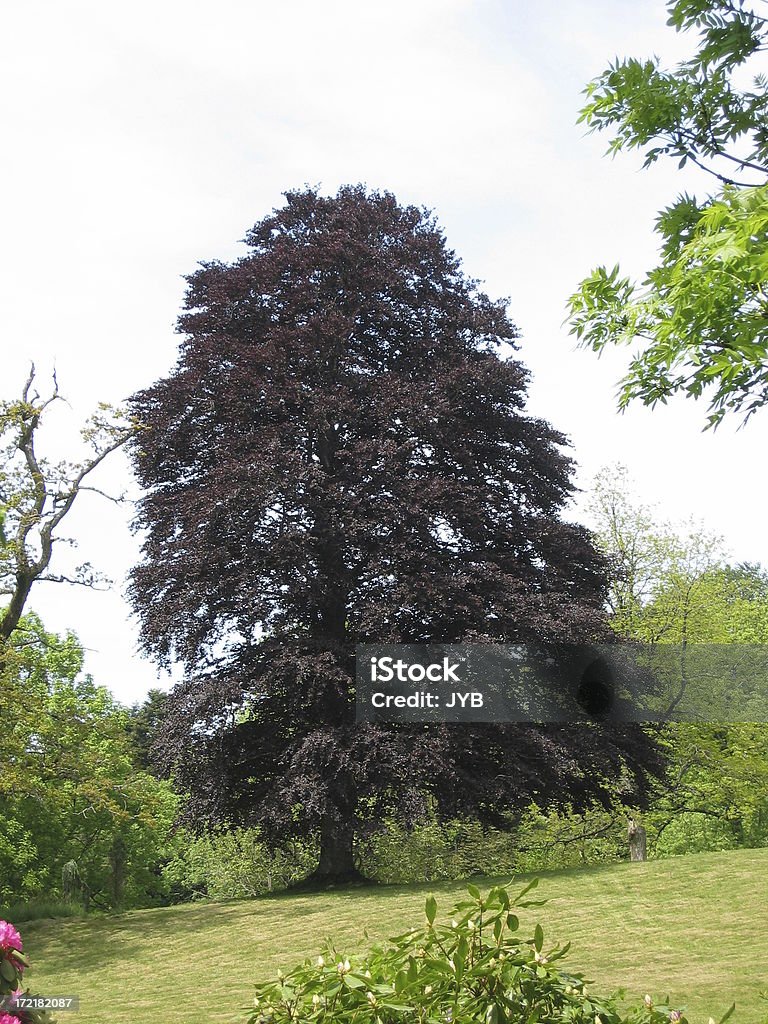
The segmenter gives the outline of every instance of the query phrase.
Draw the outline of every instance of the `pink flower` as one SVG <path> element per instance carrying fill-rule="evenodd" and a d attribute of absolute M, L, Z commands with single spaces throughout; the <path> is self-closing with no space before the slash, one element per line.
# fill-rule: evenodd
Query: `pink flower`
<path fill-rule="evenodd" d="M 3 1011 L 0 1011 L 0 1024 L 22 1024 L 19 1018 L 13 1015 L 8 1014 Z"/>
<path fill-rule="evenodd" d="M 13 925 L 5 921 L 0 920 L 0 951 L 8 951 L 14 949 L 22 952 L 23 946 L 20 934 Z M 0 1024 L 4 1024 L 1 1020 Z"/>

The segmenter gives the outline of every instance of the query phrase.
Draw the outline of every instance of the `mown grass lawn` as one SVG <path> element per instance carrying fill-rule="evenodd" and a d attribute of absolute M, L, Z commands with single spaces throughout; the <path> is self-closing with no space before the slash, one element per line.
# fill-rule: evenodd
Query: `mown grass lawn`
<path fill-rule="evenodd" d="M 64 1024 L 209 1024 L 232 1024 L 243 1019 L 242 1009 L 252 1001 L 252 982 L 273 976 L 278 968 L 317 953 L 328 935 L 351 959 L 373 941 L 422 923 L 425 894 L 435 892 L 440 918 L 465 889 L 461 882 L 422 886 L 361 888 L 316 894 L 285 895 L 244 902 L 196 904 L 103 917 L 25 923 L 21 928 L 34 965 L 28 979 L 35 990 L 47 994 L 80 994 L 81 1012 L 59 1015 Z M 571 942 L 570 968 L 586 972 L 601 993 L 624 987 L 629 998 L 639 1000 L 648 992 L 688 1004 L 690 1020 L 705 1024 L 710 1015 L 718 1018 L 734 999 L 738 1005 L 733 1024 L 762 1024 L 768 1017 L 768 1004 L 758 994 L 768 987 L 768 850 L 693 855 L 642 864 L 623 864 L 542 875 L 538 895 L 549 900 L 545 907 L 521 913 L 523 927 L 541 919 L 549 942 Z"/>

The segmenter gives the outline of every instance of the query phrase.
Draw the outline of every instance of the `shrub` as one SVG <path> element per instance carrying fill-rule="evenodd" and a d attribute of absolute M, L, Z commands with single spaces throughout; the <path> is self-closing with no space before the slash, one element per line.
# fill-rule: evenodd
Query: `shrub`
<path fill-rule="evenodd" d="M 708 814 L 693 812 L 682 812 L 671 820 L 664 821 L 656 839 L 654 852 L 656 857 L 664 857 L 715 850 L 735 849 L 739 844 L 733 834 L 732 822 L 728 820 Z M 648 823 L 653 824 L 653 819 Z"/>
<path fill-rule="evenodd" d="M 295 842 L 282 849 L 270 850 L 261 840 L 257 828 L 217 829 L 204 836 L 195 837 L 183 830 L 177 834 L 174 855 L 163 868 L 163 883 L 173 900 L 180 901 L 204 897 L 214 899 L 251 898 L 285 888 L 308 875 L 316 864 L 316 853 L 309 845 Z"/>
<path fill-rule="evenodd" d="M 19 903 L 6 907 L 0 907 L 0 917 L 11 919 L 18 924 L 45 919 L 80 917 L 85 913 L 82 907 L 72 903 L 63 902 L 59 900 L 45 900 Z"/>
<path fill-rule="evenodd" d="M 442 822 L 432 818 L 408 828 L 391 820 L 384 822 L 383 826 L 359 843 L 360 868 L 365 876 L 385 884 L 423 882 L 461 878 L 479 874 L 498 876 L 510 873 L 515 867 L 514 839 L 510 834 L 483 827 L 479 822 L 468 820 L 454 820 Z"/>
<path fill-rule="evenodd" d="M 558 809 L 542 810 L 533 804 L 528 807 L 515 832 L 516 871 L 523 873 L 567 869 L 588 865 L 611 863 L 627 860 L 629 855 L 627 839 L 627 815 L 633 813 L 632 809 L 618 806 L 610 811 L 595 805 L 579 812 L 570 806 Z"/>
<path fill-rule="evenodd" d="M 531 936 L 520 936 L 520 923 L 514 909 L 540 905 L 525 898 L 537 881 L 531 882 L 513 901 L 506 887 L 495 887 L 484 897 L 475 886 L 468 886 L 469 899 L 458 904 L 449 925 L 436 925 L 436 900 L 430 896 L 426 902 L 426 926 L 392 938 L 386 946 L 374 947 L 367 956 L 349 958 L 331 946 L 313 962 L 309 960 L 273 980 L 256 986 L 255 1008 L 249 1013 L 248 1024 L 285 1024 L 315 1020 L 319 1024 L 384 1024 L 415 1021 L 424 1024 L 492 1024 L 545 1021 L 566 1024 L 675 1024 L 687 1024 L 681 1009 L 672 1008 L 666 1003 L 655 1004 L 648 995 L 638 1008 L 621 1013 L 614 999 L 595 996 L 581 974 L 563 971 L 560 964 L 569 947 L 545 947 L 543 929 L 537 924 Z"/>

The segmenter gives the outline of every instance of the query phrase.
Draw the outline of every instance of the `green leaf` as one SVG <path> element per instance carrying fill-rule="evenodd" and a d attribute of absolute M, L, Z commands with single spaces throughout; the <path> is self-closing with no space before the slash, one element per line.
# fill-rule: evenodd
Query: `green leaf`
<path fill-rule="evenodd" d="M 560 949 L 548 955 L 549 961 L 552 962 L 566 956 L 572 943 L 568 942 Z"/>
<path fill-rule="evenodd" d="M 734 1012 L 736 1008 L 735 1002 L 733 1002 L 726 1012 L 720 1019 L 718 1024 L 722 1024 L 730 1018 Z"/>
<path fill-rule="evenodd" d="M 17 971 L 8 960 L 2 959 L 0 962 L 0 976 L 9 983 L 14 983 L 17 978 Z"/>
<path fill-rule="evenodd" d="M 534 937 L 534 945 L 537 952 L 541 952 L 543 946 L 544 936 L 543 927 L 538 923 L 535 928 Z"/>
<path fill-rule="evenodd" d="M 434 896 L 430 895 L 426 900 L 425 908 L 427 920 L 430 926 L 433 924 L 436 916 L 437 908 L 437 903 Z"/>
<path fill-rule="evenodd" d="M 529 892 L 538 886 L 539 882 L 538 876 L 537 878 L 532 879 L 530 883 L 521 890 L 516 899 L 517 902 Z"/>
<path fill-rule="evenodd" d="M 448 975 L 453 975 L 453 972 L 445 959 L 435 959 L 430 961 L 429 966 L 430 971 L 436 971 Z"/>
<path fill-rule="evenodd" d="M 475 901 L 480 902 L 481 900 L 481 894 L 479 889 L 476 885 L 472 884 L 467 884 L 467 890 L 470 895 Z"/>

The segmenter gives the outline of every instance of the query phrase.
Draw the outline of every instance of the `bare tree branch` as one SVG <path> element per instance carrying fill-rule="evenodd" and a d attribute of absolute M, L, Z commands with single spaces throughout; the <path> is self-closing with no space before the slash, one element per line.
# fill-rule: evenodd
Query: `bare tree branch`
<path fill-rule="evenodd" d="M 67 583 L 95 587 L 106 581 L 87 566 L 80 567 L 75 575 L 49 572 L 56 541 L 61 540 L 55 533 L 81 493 L 90 491 L 117 503 L 125 501 L 125 495 L 114 497 L 86 481 L 110 454 L 122 446 L 138 429 L 138 425 L 106 406 L 101 407 L 82 434 L 92 451 L 80 464 L 51 466 L 38 454 L 39 434 L 45 411 L 61 397 L 55 370 L 50 394 L 43 400 L 35 387 L 36 371 L 33 363 L 21 393 L 21 401 L 0 401 L 0 441 L 4 443 L 0 456 L 0 478 L 4 484 L 0 492 L 0 592 L 10 597 L 10 602 L 0 615 L 0 643 L 6 642 L 18 625 L 33 586 L 38 581 Z"/>

